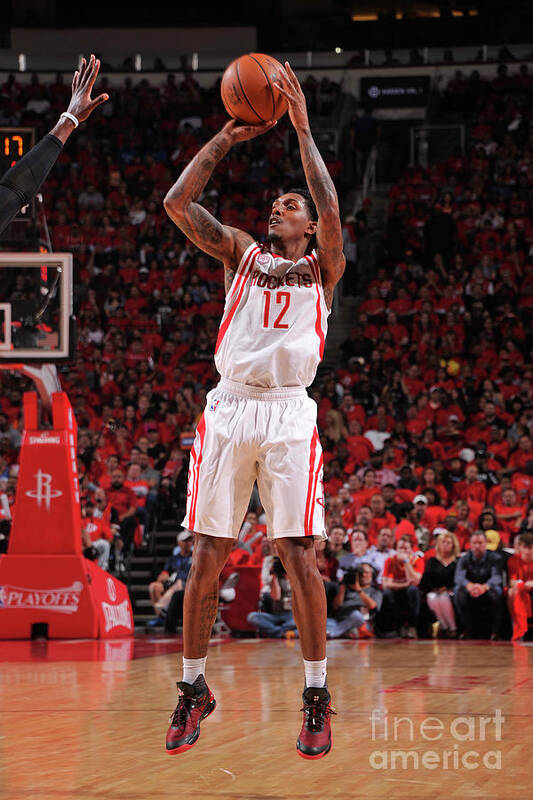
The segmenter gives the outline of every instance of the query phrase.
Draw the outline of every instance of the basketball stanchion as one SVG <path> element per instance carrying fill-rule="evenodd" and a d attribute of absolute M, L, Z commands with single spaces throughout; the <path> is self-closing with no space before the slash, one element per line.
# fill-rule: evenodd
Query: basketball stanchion
<path fill-rule="evenodd" d="M 18 482 L 8 552 L 0 560 L 0 639 L 28 639 L 37 631 L 46 632 L 49 638 L 110 638 L 127 636 L 133 633 L 133 616 L 127 586 L 82 556 L 80 498 L 77 467 L 77 427 L 73 411 L 65 392 L 54 392 L 50 398 L 52 428 L 40 429 L 38 421 L 38 400 L 36 392 L 26 392 L 24 396 L 24 430 L 20 454 Z"/>

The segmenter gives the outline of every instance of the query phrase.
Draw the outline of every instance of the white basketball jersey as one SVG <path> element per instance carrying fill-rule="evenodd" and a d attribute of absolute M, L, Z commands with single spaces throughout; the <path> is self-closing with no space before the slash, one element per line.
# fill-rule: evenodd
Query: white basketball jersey
<path fill-rule="evenodd" d="M 313 382 L 317 368 L 323 356 L 329 312 L 327 308 L 315 251 L 295 262 L 263 251 L 257 243 L 252 243 L 244 253 L 230 290 L 227 295 L 215 350 L 215 365 L 221 376 L 237 382 L 259 387 L 308 386 Z"/>

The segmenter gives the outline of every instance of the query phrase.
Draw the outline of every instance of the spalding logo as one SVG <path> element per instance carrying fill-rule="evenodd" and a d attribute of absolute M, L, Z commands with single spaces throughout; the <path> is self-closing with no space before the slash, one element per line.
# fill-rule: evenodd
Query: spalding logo
<path fill-rule="evenodd" d="M 232 104 L 237 104 L 242 102 L 242 97 L 240 92 L 236 84 L 232 84 L 230 88 L 230 92 L 231 96 L 230 99 Z"/>

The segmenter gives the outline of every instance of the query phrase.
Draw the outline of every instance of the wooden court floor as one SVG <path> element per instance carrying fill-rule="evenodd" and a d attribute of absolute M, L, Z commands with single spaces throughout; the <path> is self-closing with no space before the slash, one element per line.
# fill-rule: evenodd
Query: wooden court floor
<path fill-rule="evenodd" d="M 533 738 L 533 672 L 530 665 L 533 648 L 524 644 L 444 642 L 328 642 L 328 676 L 338 716 L 333 718 L 333 749 L 325 759 L 310 762 L 297 757 L 294 744 L 301 724 L 302 667 L 298 643 L 259 640 L 231 641 L 210 647 L 206 676 L 219 704 L 214 714 L 203 723 L 200 739 L 192 750 L 170 758 L 163 749 L 168 715 L 175 704 L 176 652 L 130 660 L 115 645 L 102 660 L 70 659 L 68 646 L 59 661 L 17 660 L 0 641 L 0 800 L 140 800 L 162 798 L 205 800 L 284 800 L 433 798 L 533 799 L 533 771 L 531 749 Z"/>

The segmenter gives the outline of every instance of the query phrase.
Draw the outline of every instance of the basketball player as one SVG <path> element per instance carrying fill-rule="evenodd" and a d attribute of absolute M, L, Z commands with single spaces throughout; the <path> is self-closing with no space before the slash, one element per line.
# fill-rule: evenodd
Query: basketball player
<path fill-rule="evenodd" d="M 292 588 L 293 608 L 304 660 L 303 724 L 296 747 L 303 758 L 321 758 L 331 749 L 330 696 L 326 681 L 326 599 L 321 576 L 317 569 L 313 536 L 325 538 L 322 487 L 322 453 L 316 425 L 317 407 L 306 391 L 322 358 L 334 288 L 345 268 L 337 192 L 311 135 L 304 94 L 289 64 L 279 89 L 288 101 L 288 112 L 298 138 L 308 190 L 293 190 L 274 199 L 269 218 L 269 247 L 260 246 L 247 232 L 220 224 L 198 201 L 217 164 L 235 144 L 269 131 L 275 123 L 243 127 L 231 121 L 202 148 L 169 191 L 164 202 L 168 215 L 195 245 L 224 264 L 226 300 L 215 351 L 215 364 L 222 377 L 217 387 L 209 392 L 191 453 L 186 516 L 182 525 L 195 533 L 193 561 L 184 601 L 183 635 L 184 639 L 183 678 L 178 684 L 179 702 L 171 717 L 165 746 L 171 755 L 190 749 L 198 738 L 200 721 L 215 709 L 215 700 L 204 679 L 207 648 L 217 609 L 219 575 L 237 538 L 255 480 L 266 512 L 268 537 L 274 538 Z"/>
<path fill-rule="evenodd" d="M 81 61 L 80 68 L 74 74 L 72 84 L 72 97 L 66 112 L 62 113 L 58 121 L 49 133 L 45 136 L 24 156 L 0 178 L 0 233 L 4 230 L 21 208 L 28 204 L 38 191 L 62 150 L 64 144 L 72 132 L 79 124 L 87 119 L 95 108 L 109 98 L 105 93 L 92 100 L 91 94 L 100 66 L 100 61 L 92 54 L 88 63 L 84 57 Z"/>

